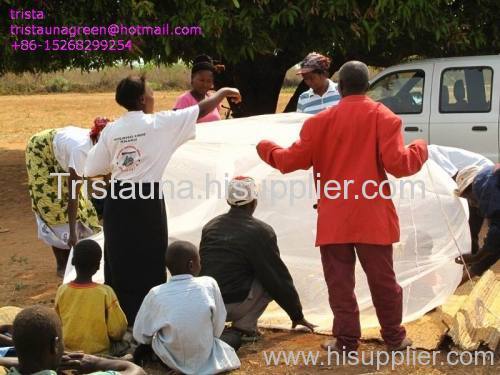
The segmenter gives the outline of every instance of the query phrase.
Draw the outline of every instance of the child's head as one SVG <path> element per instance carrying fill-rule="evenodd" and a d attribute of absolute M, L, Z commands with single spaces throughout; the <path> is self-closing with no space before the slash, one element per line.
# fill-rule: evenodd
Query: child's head
<path fill-rule="evenodd" d="M 75 245 L 73 253 L 72 263 L 75 267 L 77 275 L 90 277 L 96 273 L 99 268 L 102 255 L 101 249 L 98 243 L 93 240 L 85 239 L 80 241 Z"/>
<path fill-rule="evenodd" d="M 186 241 L 176 241 L 168 246 L 165 259 L 167 267 L 172 276 L 182 274 L 190 274 L 194 276 L 197 276 L 201 270 L 201 267 L 199 253 L 197 247 L 191 243 Z"/>
<path fill-rule="evenodd" d="M 118 85 L 116 90 L 115 99 L 117 103 L 125 108 L 129 111 L 142 111 L 145 113 L 153 113 L 154 109 L 154 100 L 153 91 L 146 83 L 145 76 L 130 75 L 126 78 L 121 80 Z"/>
<path fill-rule="evenodd" d="M 44 306 L 34 306 L 23 309 L 16 317 L 13 324 L 13 340 L 17 355 L 19 358 L 20 367 L 38 371 L 45 370 L 56 370 L 59 364 L 64 351 L 61 322 L 58 316 L 54 310 Z"/>

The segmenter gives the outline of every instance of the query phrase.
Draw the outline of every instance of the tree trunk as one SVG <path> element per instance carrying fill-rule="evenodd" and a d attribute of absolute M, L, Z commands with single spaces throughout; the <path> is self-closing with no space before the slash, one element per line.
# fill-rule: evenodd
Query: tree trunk
<path fill-rule="evenodd" d="M 301 81 L 297 87 L 289 101 L 286 106 L 283 112 L 295 112 L 297 107 L 298 99 L 300 95 L 301 94 L 309 89 L 309 88 L 302 79 Z"/>
<path fill-rule="evenodd" d="M 218 88 L 226 86 L 236 87 L 240 90 L 242 97 L 242 102 L 237 105 L 231 104 L 232 116 L 236 118 L 257 115 L 275 113 L 281 89 L 286 72 L 291 63 L 285 61 L 285 56 L 272 56 L 257 56 L 253 61 L 249 60 L 241 61 L 236 64 L 225 64 L 225 71 L 217 76 L 215 82 L 215 87 Z"/>

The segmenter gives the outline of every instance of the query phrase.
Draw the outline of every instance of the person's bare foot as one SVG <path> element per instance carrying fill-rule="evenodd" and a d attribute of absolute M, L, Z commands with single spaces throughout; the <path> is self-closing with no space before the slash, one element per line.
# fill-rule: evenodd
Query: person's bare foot
<path fill-rule="evenodd" d="M 409 347 L 411 347 L 413 343 L 412 340 L 407 337 L 405 337 L 401 342 L 399 345 L 393 346 L 388 345 L 387 348 L 387 349 L 389 352 L 393 352 L 402 351 Z"/>

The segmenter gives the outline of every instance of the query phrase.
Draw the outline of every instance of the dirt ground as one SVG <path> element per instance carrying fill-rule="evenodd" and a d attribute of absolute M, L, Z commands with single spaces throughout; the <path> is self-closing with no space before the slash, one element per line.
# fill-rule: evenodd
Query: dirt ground
<path fill-rule="evenodd" d="M 52 305 L 56 290 L 61 280 L 56 277 L 54 260 L 49 248 L 37 239 L 35 220 L 31 211 L 27 185 L 27 178 L 24 163 L 24 148 L 27 140 L 31 134 L 46 128 L 59 127 L 71 124 L 84 127 L 90 127 L 95 116 L 103 115 L 116 119 L 123 111 L 115 103 L 113 93 L 103 94 L 65 94 L 22 96 L 0 96 L 0 277 L 0 306 L 14 305 L 23 307 L 34 304 Z M 234 374 L 310 374 L 335 372 L 345 374 L 367 374 L 392 372 L 389 366 L 384 366 L 378 372 L 376 366 L 327 366 L 327 354 L 321 351 L 318 362 L 324 364 L 315 366 L 302 364 L 287 366 L 281 362 L 278 366 L 266 365 L 264 354 L 270 351 L 312 351 L 313 355 L 320 350 L 320 344 L 326 337 L 312 334 L 265 330 L 263 339 L 256 343 L 246 345 L 239 353 L 243 367 Z M 455 366 L 439 363 L 446 362 L 444 354 L 439 354 L 437 366 L 401 366 L 395 371 L 407 374 L 489 374 L 500 373 L 498 355 L 494 366 Z M 156 92 L 155 97 L 157 110 L 171 108 L 175 98 L 180 93 L 170 92 Z M 377 342 L 366 342 L 361 345 L 360 351 L 383 351 L 384 347 Z M 285 107 L 289 94 L 281 96 L 278 111 Z M 153 367 L 148 369 L 148 373 L 162 373 L 159 369 Z"/>

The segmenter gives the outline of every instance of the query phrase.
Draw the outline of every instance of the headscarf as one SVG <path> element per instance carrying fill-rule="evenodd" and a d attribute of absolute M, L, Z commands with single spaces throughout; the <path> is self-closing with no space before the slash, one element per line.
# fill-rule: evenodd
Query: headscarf
<path fill-rule="evenodd" d="M 107 125 L 111 120 L 107 118 L 103 117 L 98 117 L 94 119 L 94 124 L 90 131 L 90 138 L 92 139 L 93 143 L 97 142 L 101 132 Z"/>
<path fill-rule="evenodd" d="M 322 55 L 316 52 L 310 52 L 304 59 L 300 64 L 300 68 L 296 74 L 303 74 L 318 70 L 325 72 L 327 72 L 330 66 L 331 60 L 329 57 Z"/>

